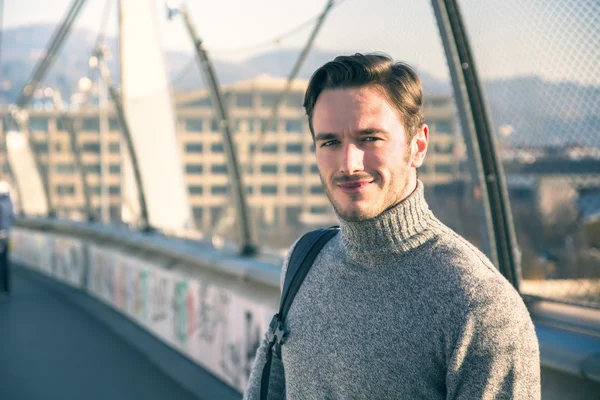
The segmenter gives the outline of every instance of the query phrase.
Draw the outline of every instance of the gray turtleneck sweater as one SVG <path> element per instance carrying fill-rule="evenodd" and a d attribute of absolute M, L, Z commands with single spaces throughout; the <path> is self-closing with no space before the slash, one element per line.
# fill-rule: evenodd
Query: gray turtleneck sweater
<path fill-rule="evenodd" d="M 434 217 L 424 199 L 422 182 L 415 192 L 400 204 L 371 220 L 356 222 L 341 221 L 341 231 L 320 252 L 291 306 L 286 323 L 290 331 L 287 341 L 282 347 L 282 359 L 273 358 L 268 399 L 385 399 L 540 399 L 540 365 L 537 339 L 530 316 L 519 294 L 480 251 Z M 244 399 L 260 399 L 260 379 L 265 361 L 266 341 L 258 350 Z M 287 258 L 283 265 L 282 282 L 287 268 Z"/>

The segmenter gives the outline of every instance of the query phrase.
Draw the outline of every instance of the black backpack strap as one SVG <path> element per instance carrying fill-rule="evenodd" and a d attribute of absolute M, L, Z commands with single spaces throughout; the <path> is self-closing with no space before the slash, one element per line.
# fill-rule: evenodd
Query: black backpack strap
<path fill-rule="evenodd" d="M 287 339 L 288 331 L 284 323 L 288 311 L 303 281 L 320 251 L 329 240 L 339 232 L 339 227 L 333 227 L 309 232 L 301 237 L 293 250 L 289 260 L 283 287 L 280 305 L 279 312 L 273 316 L 269 328 L 268 337 L 269 345 L 267 350 L 265 367 L 264 365 L 261 380 L 261 400 L 267 399 L 273 348 L 275 345 L 275 351 L 278 357 L 281 357 L 280 349 Z"/>

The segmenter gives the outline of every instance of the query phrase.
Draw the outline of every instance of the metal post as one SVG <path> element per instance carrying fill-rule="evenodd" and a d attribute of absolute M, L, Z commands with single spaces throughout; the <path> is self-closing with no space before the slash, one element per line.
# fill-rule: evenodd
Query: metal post
<path fill-rule="evenodd" d="M 472 167 L 481 189 L 481 195 L 485 211 L 492 260 L 503 274 L 518 291 L 520 278 L 520 262 L 503 168 L 497 154 L 494 134 L 490 122 L 487 107 L 477 73 L 467 36 L 456 0 L 431 0 L 440 32 L 452 80 L 456 101 Z"/>
<path fill-rule="evenodd" d="M 98 77 L 99 105 L 98 109 L 99 111 L 100 159 L 100 198 L 101 220 L 104 224 L 109 222 L 108 201 L 109 196 L 108 185 L 108 167 L 107 163 L 108 157 L 108 137 L 109 123 L 107 119 L 107 112 L 106 108 L 107 104 L 106 93 L 106 88 L 100 76 Z"/>
<path fill-rule="evenodd" d="M 131 135 L 120 97 L 113 85 L 107 65 L 103 61 L 99 51 L 98 64 L 101 76 L 107 88 L 111 99 L 114 105 L 121 128 L 123 136 L 125 140 L 133 168 L 136 184 L 138 191 L 138 197 L 141 216 L 140 216 L 144 231 L 152 231 L 153 229 L 150 225 L 148 215 L 145 193 L 137 159 Z"/>
<path fill-rule="evenodd" d="M 290 91 L 293 80 L 295 79 L 311 49 L 315 39 L 323 24 L 327 16 L 334 4 L 334 0 L 329 0 L 320 16 L 294 66 L 287 80 L 285 88 L 281 93 L 273 107 L 270 118 L 264 126 L 262 126 L 254 151 L 251 152 L 249 156 L 249 165 L 254 176 L 258 170 L 258 164 L 256 154 L 261 153 L 265 137 L 267 132 L 271 130 L 275 126 L 278 116 L 280 108 Z"/>
<path fill-rule="evenodd" d="M 47 71 L 70 31 L 74 23 L 86 0 L 74 0 L 60 26 L 54 33 L 46 50 L 46 54 L 37 65 L 32 75 L 23 89 L 21 94 L 16 104 L 18 108 L 24 108 L 28 103 L 35 90 L 43 79 Z"/>
<path fill-rule="evenodd" d="M 203 72 L 204 78 L 209 90 L 216 117 L 219 123 L 227 156 L 228 170 L 230 181 L 231 194 L 234 202 L 240 231 L 241 251 L 241 256 L 247 256 L 255 254 L 257 249 L 255 242 L 244 189 L 231 132 L 229 119 L 226 105 L 223 100 L 221 95 L 219 83 L 211 62 L 201 40 L 198 36 L 186 8 L 179 9 L 195 48 L 198 62 Z"/>
<path fill-rule="evenodd" d="M 53 203 L 52 204 L 50 193 L 48 178 L 49 178 L 49 172 L 43 175 L 42 170 L 41 161 L 38 149 L 34 144 L 34 140 L 28 125 L 28 116 L 26 111 L 17 108 L 13 108 L 11 114 L 12 119 L 15 124 L 18 131 L 25 135 L 26 139 L 34 160 L 37 172 L 41 180 L 44 194 L 47 204 L 48 211 L 47 216 L 50 218 L 55 218 L 56 214 Z"/>

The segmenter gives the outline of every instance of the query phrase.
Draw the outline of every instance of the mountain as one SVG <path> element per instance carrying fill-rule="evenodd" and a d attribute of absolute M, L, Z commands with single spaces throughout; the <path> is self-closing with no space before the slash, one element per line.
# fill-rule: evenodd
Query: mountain
<path fill-rule="evenodd" d="M 512 133 L 499 138 L 508 145 L 520 146 L 570 144 L 600 146 L 600 115 L 596 102 L 600 95 L 600 86 L 587 86 L 572 82 L 547 81 L 538 76 L 517 76 L 511 78 L 492 80 L 483 82 L 495 130 Z M 0 79 L 0 104 L 14 103 L 47 45 L 56 27 L 49 25 L 32 25 L 4 30 L 2 39 Z M 71 32 L 44 80 L 45 85 L 59 89 L 65 98 L 69 98 L 79 79 L 87 75 L 89 58 L 97 36 L 89 30 L 78 28 Z M 280 77 L 287 77 L 299 55 L 300 49 L 286 49 L 259 54 L 238 63 L 213 59 L 220 83 L 228 83 L 251 78 L 264 73 Z M 192 53 L 166 51 L 166 57 L 168 70 L 174 87 L 178 90 L 188 90 L 204 86 L 199 71 Z M 450 83 L 436 78 L 423 69 L 416 66 L 423 83 L 425 96 L 436 94 L 452 95 Z M 338 54 L 314 48 L 309 54 L 299 74 L 300 78 L 309 78 L 314 70 Z M 116 56 L 109 63 L 115 83 L 119 81 Z M 118 45 L 116 38 L 107 38 L 108 47 L 116 52 Z"/>
<path fill-rule="evenodd" d="M 49 25 L 31 25 L 3 31 L 2 64 L 0 79 L 0 103 L 9 103 L 15 101 L 38 61 L 42 57 L 56 27 Z M 79 28 L 72 30 L 44 80 L 45 85 L 59 88 L 64 95 L 68 96 L 75 89 L 80 78 L 87 75 L 89 59 L 97 36 L 88 30 Z M 300 49 L 286 49 L 258 55 L 238 63 L 213 59 L 220 83 L 228 83 L 251 78 L 264 73 L 280 77 L 287 77 L 296 61 Z M 166 59 L 169 73 L 175 87 L 181 90 L 187 90 L 203 86 L 199 70 L 191 53 L 166 51 Z M 299 74 L 300 78 L 308 78 L 316 68 L 335 57 L 335 53 L 313 49 L 308 56 Z M 446 82 L 440 81 L 423 71 L 419 71 L 427 93 L 450 93 L 450 85 Z M 115 82 L 118 82 L 118 70 L 115 58 L 109 64 Z M 106 38 L 107 46 L 114 51 L 119 48 L 115 38 Z"/>
<path fill-rule="evenodd" d="M 483 82 L 492 116 L 497 132 L 502 125 L 511 126 L 512 134 L 502 139 L 510 146 L 540 146 L 553 145 L 557 146 L 571 144 L 600 147 L 600 112 L 597 99 L 600 99 L 600 86 L 587 86 L 572 82 L 552 82 L 546 81 L 537 76 L 524 76 Z"/>

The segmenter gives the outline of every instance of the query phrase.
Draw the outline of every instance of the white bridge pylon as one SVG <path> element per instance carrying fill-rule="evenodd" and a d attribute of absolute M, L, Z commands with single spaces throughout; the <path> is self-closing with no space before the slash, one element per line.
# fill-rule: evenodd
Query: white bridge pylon
<path fill-rule="evenodd" d="M 155 0 L 120 0 L 120 46 L 122 102 L 140 172 L 146 202 L 149 225 L 160 229 L 177 230 L 193 227 L 193 222 L 176 135 L 174 106 L 172 101 L 165 62 L 160 39 Z M 132 187 L 136 183 L 127 180 L 123 188 L 124 203 L 137 204 L 136 190 Z"/>
<path fill-rule="evenodd" d="M 18 131 L 7 131 L 6 138 L 7 154 L 15 182 L 18 188 L 22 212 L 27 215 L 44 216 L 48 215 L 49 206 L 47 201 L 43 183 L 37 168 L 33 154 L 26 134 Z"/>

